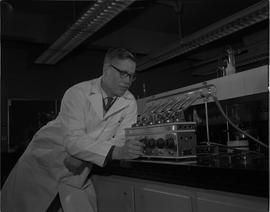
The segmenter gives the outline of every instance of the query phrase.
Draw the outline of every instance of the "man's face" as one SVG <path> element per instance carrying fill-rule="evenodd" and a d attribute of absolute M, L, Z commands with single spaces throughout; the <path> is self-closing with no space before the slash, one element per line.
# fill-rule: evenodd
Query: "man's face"
<path fill-rule="evenodd" d="M 129 59 L 126 59 L 122 60 L 116 59 L 111 62 L 111 63 L 107 64 L 104 66 L 103 79 L 103 88 L 108 95 L 111 96 L 122 96 L 130 86 L 132 82 L 132 77 L 135 72 L 136 68 L 136 63 Z"/>

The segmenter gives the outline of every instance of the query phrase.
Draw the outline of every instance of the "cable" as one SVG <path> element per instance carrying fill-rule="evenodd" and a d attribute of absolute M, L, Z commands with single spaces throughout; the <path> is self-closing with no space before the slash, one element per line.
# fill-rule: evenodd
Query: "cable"
<path fill-rule="evenodd" d="M 216 96 L 210 95 L 213 99 L 217 106 L 224 118 L 228 121 L 230 125 L 236 129 L 238 131 L 242 133 L 254 141 L 266 148 L 269 148 L 268 145 L 265 144 L 254 137 L 250 135 L 244 131 L 242 130 L 229 119 L 222 108 L 222 106 L 221 106 L 219 101 Z"/>

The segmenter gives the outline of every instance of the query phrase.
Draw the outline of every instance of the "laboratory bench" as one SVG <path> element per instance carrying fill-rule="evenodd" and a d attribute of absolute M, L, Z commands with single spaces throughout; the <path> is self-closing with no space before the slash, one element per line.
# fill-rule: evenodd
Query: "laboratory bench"
<path fill-rule="evenodd" d="M 192 161 L 179 162 L 175 160 L 167 161 L 162 161 L 147 159 L 141 159 L 125 161 L 114 161 L 105 167 L 103 168 L 95 167 L 93 173 L 103 175 L 116 175 L 151 180 L 180 185 L 185 185 L 195 187 L 225 191 L 268 198 L 269 194 L 269 183 L 268 158 L 254 158 L 253 161 L 241 161 L 240 157 L 238 163 L 233 161 L 235 164 L 229 164 L 221 159 L 213 158 L 208 157 L 208 158 L 199 157 Z"/>
<path fill-rule="evenodd" d="M 196 157 L 193 161 L 162 161 L 145 158 L 125 161 L 113 161 L 104 168 L 95 167 L 93 171 L 93 180 L 97 193 L 99 210 L 102 212 L 110 211 L 112 209 L 116 211 L 151 212 L 151 211 L 160 212 L 165 211 L 204 212 L 264 212 L 268 211 L 269 200 L 269 183 L 268 158 L 248 155 L 242 160 L 242 155 L 234 158 L 218 157 L 211 155 L 211 156 Z"/>

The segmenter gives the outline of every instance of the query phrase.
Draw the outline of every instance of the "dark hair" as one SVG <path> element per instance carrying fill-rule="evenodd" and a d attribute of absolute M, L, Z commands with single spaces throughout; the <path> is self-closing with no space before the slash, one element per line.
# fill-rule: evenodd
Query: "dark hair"
<path fill-rule="evenodd" d="M 135 55 L 128 50 L 123 48 L 110 48 L 107 52 L 105 56 L 104 63 L 109 63 L 112 61 L 110 60 L 119 59 L 129 59 L 135 62 L 136 64 L 136 59 Z"/>

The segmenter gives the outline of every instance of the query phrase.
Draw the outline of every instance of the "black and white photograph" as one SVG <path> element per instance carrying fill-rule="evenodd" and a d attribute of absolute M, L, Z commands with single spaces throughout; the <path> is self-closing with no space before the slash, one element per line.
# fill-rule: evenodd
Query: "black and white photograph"
<path fill-rule="evenodd" d="M 269 0 L 61 0 L 1 0 L 1 27 L 0 62 L 1 90 L 1 163 L 0 212 L 269 212 L 269 123 L 269 60 Z"/>

